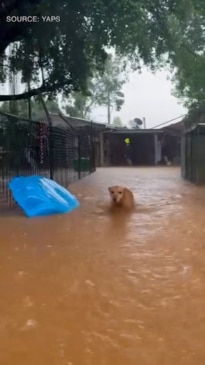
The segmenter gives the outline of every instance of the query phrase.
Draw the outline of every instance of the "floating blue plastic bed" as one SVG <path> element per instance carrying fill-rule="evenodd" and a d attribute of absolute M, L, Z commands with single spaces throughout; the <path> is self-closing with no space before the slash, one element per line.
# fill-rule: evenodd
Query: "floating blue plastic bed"
<path fill-rule="evenodd" d="M 79 206 L 79 203 L 75 196 L 73 195 L 67 190 L 52 180 L 36 175 L 25 177 L 16 177 L 11 180 L 8 184 L 13 196 L 13 198 L 16 202 L 23 210 L 25 214 L 29 217 L 43 216 L 55 214 L 61 214 L 70 212 Z"/>

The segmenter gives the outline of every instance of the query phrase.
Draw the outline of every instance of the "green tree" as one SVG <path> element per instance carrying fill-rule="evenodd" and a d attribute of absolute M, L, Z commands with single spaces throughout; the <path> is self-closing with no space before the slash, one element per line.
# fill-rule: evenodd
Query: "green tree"
<path fill-rule="evenodd" d="M 110 54 L 105 64 L 104 74 L 96 80 L 93 85 L 93 97 L 96 105 L 101 106 L 106 106 L 107 110 L 107 121 L 109 125 L 111 122 L 111 112 L 114 107 L 118 111 L 120 110 L 124 102 L 124 95 L 122 91 L 122 87 L 126 80 L 126 79 L 122 72 L 123 70 L 123 66 L 118 56 L 114 57 Z"/>
<path fill-rule="evenodd" d="M 116 49 L 117 54 L 124 55 L 128 58 L 134 68 L 138 68 L 141 61 L 152 68 L 164 62 L 163 55 L 167 53 L 171 60 L 174 51 L 172 39 L 168 21 L 171 16 L 180 20 L 186 17 L 192 4 L 191 0 L 174 1 L 158 0 L 141 0 L 137 1 L 129 0 L 115 0 L 111 1 L 101 0 L 16 0 L 0 2 L 0 58 L 1 62 L 0 81 L 5 82 L 6 78 L 11 71 L 15 73 L 21 72 L 23 82 L 28 86 L 24 92 L 13 95 L 0 95 L 0 101 L 23 99 L 43 93 L 55 95 L 59 92 L 69 94 L 73 91 L 85 91 L 87 86 L 87 79 L 92 76 L 94 69 L 102 70 L 107 58 L 106 48 L 112 47 Z M 37 23 L 10 21 L 9 16 L 23 16 L 36 15 Z M 16 42 L 16 48 L 10 56 L 6 53 L 7 47 Z M 59 17 L 54 21 L 45 16 L 53 16 L 55 13 Z M 203 2 L 200 0 L 195 7 L 203 6 Z"/>
<path fill-rule="evenodd" d="M 169 17 L 169 29 L 172 34 L 173 50 L 171 60 L 172 58 L 172 67 L 173 75 L 172 80 L 175 86 L 174 91 L 174 95 L 181 99 L 186 107 L 190 110 L 201 104 L 205 104 L 205 46 L 204 48 L 205 40 L 205 4 L 201 1 L 197 2 L 187 1 L 188 6 L 185 12 L 186 15 L 180 19 L 173 17 Z"/>
<path fill-rule="evenodd" d="M 65 113 L 66 114 L 72 117 L 76 117 L 80 118 L 87 119 L 90 117 L 91 107 L 91 103 L 92 101 L 89 96 L 81 92 L 74 92 L 69 96 L 71 97 L 63 99 L 63 107 L 62 107 Z"/>
<path fill-rule="evenodd" d="M 105 68 L 103 73 L 97 72 L 95 73 L 94 77 L 88 80 L 88 93 L 79 92 L 75 92 L 71 94 L 69 99 L 64 101 L 64 109 L 66 113 L 72 116 L 80 117 L 85 118 L 89 118 L 93 108 L 97 106 L 106 106 L 108 113 L 108 122 L 110 125 L 111 119 L 111 111 L 114 107 L 118 111 L 119 111 L 124 102 L 124 95 L 121 90 L 123 85 L 126 80 L 126 74 L 124 70 L 124 63 L 120 60 L 118 56 L 111 56 L 110 54 L 105 64 Z"/>
<path fill-rule="evenodd" d="M 113 120 L 112 125 L 116 126 L 117 127 L 123 127 L 123 125 L 122 121 L 120 117 L 116 116 Z"/>
<path fill-rule="evenodd" d="M 173 94 L 177 97 L 181 99 L 185 107 L 189 109 L 193 108 L 193 106 L 197 106 L 205 103 L 205 55 L 193 55 L 185 53 L 181 58 L 180 62 L 172 80 L 175 84 L 175 88 Z"/>
<path fill-rule="evenodd" d="M 33 120 L 37 120 L 45 116 L 45 112 L 41 103 L 39 100 L 31 99 L 31 117 Z M 24 118 L 29 118 L 29 112 L 28 101 L 24 100 L 17 100 L 15 103 L 15 114 L 18 114 L 19 117 Z M 60 109 L 57 101 L 55 100 L 46 100 L 46 105 L 48 109 L 49 112 L 54 113 L 59 113 Z M 10 101 L 6 101 L 1 103 L 0 108 L 0 112 L 9 113 L 13 114 L 12 113 L 14 112 L 11 107 Z"/>

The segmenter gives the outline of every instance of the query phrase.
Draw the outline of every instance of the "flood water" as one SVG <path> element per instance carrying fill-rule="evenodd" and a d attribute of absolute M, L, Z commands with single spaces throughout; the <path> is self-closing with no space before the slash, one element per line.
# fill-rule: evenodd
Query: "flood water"
<path fill-rule="evenodd" d="M 28 219 L 21 215 L 2 215 L 0 222 L 0 365 L 183 365 L 205 365 L 205 357 L 205 188 L 198 188 L 181 180 L 178 168 L 128 168 L 100 169 L 93 175 L 77 183 L 70 188 L 79 198 L 81 205 L 79 209 L 67 215 L 33 219 Z M 107 186 L 116 185 L 125 185 L 133 191 L 139 208 L 132 216 L 110 215 L 105 208 L 109 198 Z"/>

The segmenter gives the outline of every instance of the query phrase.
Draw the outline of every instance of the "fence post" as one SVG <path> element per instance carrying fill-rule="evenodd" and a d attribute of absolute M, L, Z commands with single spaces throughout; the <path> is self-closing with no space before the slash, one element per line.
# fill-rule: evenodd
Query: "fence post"
<path fill-rule="evenodd" d="M 81 144 L 80 133 L 78 133 L 78 179 L 81 179 Z"/>
<path fill-rule="evenodd" d="M 96 133 L 95 126 L 91 120 L 91 131 L 90 135 L 91 139 L 91 157 L 90 155 L 91 159 L 91 163 L 90 170 L 91 173 L 95 171 L 96 169 L 96 148 L 95 141 Z"/>
<path fill-rule="evenodd" d="M 46 115 L 49 127 L 49 163 L 50 175 L 50 179 L 52 179 L 53 181 L 54 175 L 54 154 L 53 143 L 52 126 L 52 120 L 49 113 L 44 100 L 41 94 L 39 94 L 39 97 Z"/>

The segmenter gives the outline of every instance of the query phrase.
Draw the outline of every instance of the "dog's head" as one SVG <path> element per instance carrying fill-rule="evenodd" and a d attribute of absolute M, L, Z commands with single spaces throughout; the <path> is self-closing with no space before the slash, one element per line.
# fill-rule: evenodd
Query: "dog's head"
<path fill-rule="evenodd" d="M 109 187 L 108 190 L 109 191 L 112 202 L 116 204 L 116 203 L 120 203 L 122 200 L 124 196 L 125 192 L 125 188 L 120 186 L 111 186 L 113 187 Z"/>

